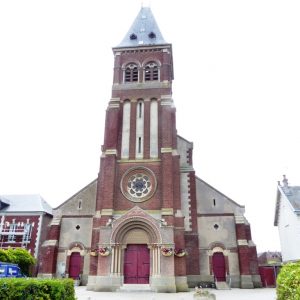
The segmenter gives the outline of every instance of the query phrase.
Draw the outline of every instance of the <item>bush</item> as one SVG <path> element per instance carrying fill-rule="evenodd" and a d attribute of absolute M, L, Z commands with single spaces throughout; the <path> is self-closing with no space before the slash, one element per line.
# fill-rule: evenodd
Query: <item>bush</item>
<path fill-rule="evenodd" d="M 296 263 L 290 263 L 283 266 L 277 278 L 277 300 L 300 300 L 300 262 Z"/>
<path fill-rule="evenodd" d="M 75 295 L 74 284 L 72 279 L 32 279 L 10 278 L 4 278 L 0 280 L 0 299 L 11 300 L 76 300 Z"/>
<path fill-rule="evenodd" d="M 30 266 L 32 266 L 36 263 L 36 259 L 25 249 L 21 248 L 17 248 L 15 249 L 8 249 L 6 250 L 0 249 L 0 261 L 4 262 L 15 263 L 13 264 L 18 264 L 23 274 L 28 275 L 29 275 L 29 270 Z"/>

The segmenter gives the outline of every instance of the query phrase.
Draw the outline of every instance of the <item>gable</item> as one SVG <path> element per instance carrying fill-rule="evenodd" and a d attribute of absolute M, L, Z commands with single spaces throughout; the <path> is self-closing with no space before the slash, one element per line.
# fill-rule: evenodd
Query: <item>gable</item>
<path fill-rule="evenodd" d="M 202 214 L 226 214 L 243 215 L 245 211 L 245 207 L 237 203 L 198 177 L 196 177 L 196 184 L 197 206 L 197 213 Z"/>
<path fill-rule="evenodd" d="M 96 196 L 97 186 L 97 179 L 96 179 L 90 183 L 59 206 L 54 209 L 54 215 L 58 215 L 62 216 L 67 215 L 94 215 L 95 211 Z"/>

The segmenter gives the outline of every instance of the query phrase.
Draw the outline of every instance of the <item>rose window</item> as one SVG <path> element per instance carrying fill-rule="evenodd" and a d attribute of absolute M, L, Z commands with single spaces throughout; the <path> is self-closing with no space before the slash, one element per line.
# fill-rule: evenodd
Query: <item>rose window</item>
<path fill-rule="evenodd" d="M 128 170 L 122 177 L 120 186 L 123 194 L 128 200 L 135 202 L 142 202 L 147 200 L 152 197 L 156 190 L 156 178 L 154 174 L 150 169 L 143 167 L 136 167 Z"/>
<path fill-rule="evenodd" d="M 132 176 L 131 176 L 128 182 L 128 187 L 127 189 L 130 194 L 135 197 L 142 197 L 147 195 L 151 190 L 151 183 L 148 176 L 143 174 L 137 174 Z"/>

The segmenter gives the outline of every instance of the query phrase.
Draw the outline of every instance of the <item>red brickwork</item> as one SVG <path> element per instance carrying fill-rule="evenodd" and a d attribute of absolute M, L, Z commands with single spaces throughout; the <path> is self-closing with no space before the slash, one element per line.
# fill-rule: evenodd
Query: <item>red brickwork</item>
<path fill-rule="evenodd" d="M 199 246 L 198 233 L 189 233 L 185 232 L 185 242 L 186 248 L 188 252 L 188 259 L 186 260 L 186 264 L 187 274 L 192 275 L 198 275 L 200 274 L 199 261 Z"/>
<path fill-rule="evenodd" d="M 249 247 L 247 246 L 238 246 L 238 254 L 239 258 L 240 274 L 243 275 L 250 275 L 250 258 Z"/>
<path fill-rule="evenodd" d="M 188 173 L 189 181 L 190 200 L 191 210 L 191 217 L 190 215 L 192 226 L 192 230 L 193 232 L 197 232 L 198 231 L 197 218 L 197 211 L 196 192 L 196 185 L 195 172 L 190 172 Z"/>
<path fill-rule="evenodd" d="M 244 224 L 236 224 L 236 235 L 238 240 L 247 240 L 246 227 L 246 225 Z"/>

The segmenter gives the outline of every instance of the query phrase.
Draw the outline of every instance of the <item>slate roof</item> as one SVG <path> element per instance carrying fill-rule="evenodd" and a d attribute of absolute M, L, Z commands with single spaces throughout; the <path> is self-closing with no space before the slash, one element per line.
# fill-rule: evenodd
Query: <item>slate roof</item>
<path fill-rule="evenodd" d="M 13 213 L 16 212 L 44 212 L 49 214 L 52 215 L 52 209 L 50 205 L 39 195 L 35 194 L 31 195 L 0 195 L 0 204 L 1 202 L 0 211 L 3 212 Z"/>
<path fill-rule="evenodd" d="M 147 45 L 153 45 L 166 44 L 166 43 L 161 33 L 150 8 L 151 7 L 142 7 L 140 11 L 129 30 L 122 41 L 117 47 L 133 47 Z"/>
<path fill-rule="evenodd" d="M 288 187 L 283 187 L 281 188 L 283 192 L 289 201 L 293 208 L 296 213 L 298 211 L 300 214 L 300 186 L 286 186 Z"/>
<path fill-rule="evenodd" d="M 295 214 L 300 215 L 300 186 L 291 186 L 285 185 L 287 186 L 282 186 L 278 185 L 277 196 L 276 203 L 275 216 L 274 225 L 276 226 L 278 225 L 278 221 L 280 206 L 280 195 L 281 195 L 287 199 L 291 206 L 291 208 Z"/>

